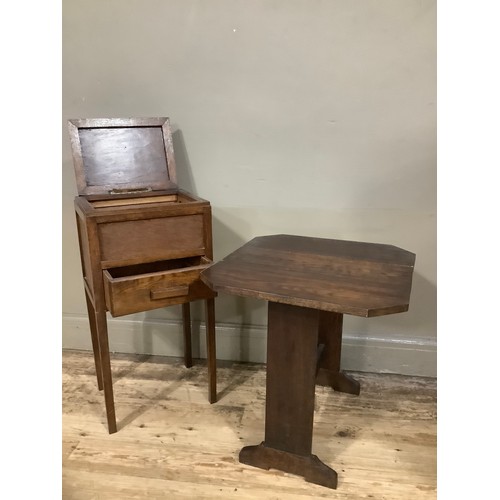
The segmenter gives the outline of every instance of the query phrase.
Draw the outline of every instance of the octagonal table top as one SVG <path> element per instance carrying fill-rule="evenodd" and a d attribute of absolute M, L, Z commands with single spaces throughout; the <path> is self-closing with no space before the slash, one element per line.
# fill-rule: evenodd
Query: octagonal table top
<path fill-rule="evenodd" d="M 256 237 L 220 261 L 202 272 L 201 279 L 215 290 L 234 295 L 252 297 L 270 301 L 358 316 L 371 317 L 408 311 L 415 258 L 415 254 L 391 245 L 281 234 Z"/>

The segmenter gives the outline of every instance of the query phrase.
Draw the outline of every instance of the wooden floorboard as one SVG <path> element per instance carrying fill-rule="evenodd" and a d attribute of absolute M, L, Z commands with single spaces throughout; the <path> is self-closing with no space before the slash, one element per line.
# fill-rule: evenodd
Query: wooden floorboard
<path fill-rule="evenodd" d="M 218 381 L 219 401 L 212 405 L 208 404 L 206 366 L 205 360 L 196 361 L 192 368 L 186 370 L 181 359 L 139 355 L 112 355 L 116 412 L 119 431 L 111 436 L 107 431 L 103 395 L 97 388 L 92 353 L 80 351 L 63 351 L 62 482 L 64 500 L 191 499 L 219 498 L 260 499 L 299 499 L 320 498 L 398 500 L 436 499 L 436 380 L 432 379 L 383 374 L 351 373 L 361 382 L 361 396 L 337 393 L 324 387 L 316 387 L 313 453 L 339 473 L 338 490 L 333 490 L 305 482 L 302 478 L 275 470 L 265 471 L 238 463 L 238 453 L 242 446 L 261 443 L 264 434 L 265 384 L 265 365 L 218 362 Z"/>

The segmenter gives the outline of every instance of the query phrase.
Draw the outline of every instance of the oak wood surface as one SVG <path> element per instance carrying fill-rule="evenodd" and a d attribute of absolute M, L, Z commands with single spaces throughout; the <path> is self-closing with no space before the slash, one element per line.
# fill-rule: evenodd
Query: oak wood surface
<path fill-rule="evenodd" d="M 268 470 L 272 468 L 304 476 L 305 480 L 331 488 L 336 488 L 338 481 L 337 472 L 322 462 L 312 451 L 315 387 L 316 383 L 329 386 L 337 391 L 358 395 L 360 391 L 360 383 L 340 370 L 342 327 L 342 314 L 334 313 L 277 302 L 268 302 L 268 329 L 265 440 L 259 445 L 246 446 L 242 449 L 239 456 L 242 463 Z"/>
<path fill-rule="evenodd" d="M 268 327 L 266 401 L 265 445 L 299 455 L 311 455 L 315 385 L 319 311 L 271 302 L 268 306 Z"/>
<path fill-rule="evenodd" d="M 267 360 L 265 439 L 260 445 L 245 446 L 240 452 L 239 457 L 240 462 L 267 470 L 272 468 L 303 476 L 306 480 L 331 488 L 336 488 L 338 480 L 336 471 L 327 466 L 316 456 L 312 455 L 312 447 L 316 368 L 316 361 L 318 350 L 319 311 L 270 301 L 269 306 Z"/>
<path fill-rule="evenodd" d="M 266 400 L 265 440 L 261 444 L 244 447 L 240 453 L 240 462 L 264 469 L 272 467 L 284 471 L 303 475 L 305 479 L 330 488 L 337 488 L 337 473 L 311 453 L 313 429 L 313 410 L 316 379 L 338 391 L 359 394 L 360 384 L 340 370 L 342 328 L 342 313 L 372 316 L 401 312 L 408 309 L 415 255 L 393 246 L 369 243 L 286 235 L 274 235 L 255 238 L 201 274 L 202 279 L 216 290 L 242 296 L 252 296 L 269 301 L 267 366 L 268 380 Z"/>
<path fill-rule="evenodd" d="M 114 262 L 137 260 L 141 262 L 147 261 L 157 261 L 169 258 L 172 253 L 183 252 L 187 255 L 194 255 L 190 252 L 204 247 L 203 234 L 203 222 L 202 215 L 184 215 L 142 220 L 99 224 L 99 237 L 103 261 L 110 261 Z"/>
<path fill-rule="evenodd" d="M 127 221 L 160 218 L 158 217 L 174 216 L 191 215 L 203 213 L 204 209 L 210 206 L 208 201 L 194 198 L 190 199 L 186 199 L 181 203 L 171 203 L 153 202 L 149 204 L 124 206 L 114 206 L 95 208 L 92 204 L 93 202 L 86 199 L 86 197 L 79 196 L 75 198 L 75 209 L 82 217 L 95 219 L 98 223 Z M 157 196 L 151 195 L 156 200 Z"/>
<path fill-rule="evenodd" d="M 326 311 L 319 311 L 318 338 L 319 345 L 323 348 L 317 366 L 317 371 L 316 384 L 325 385 L 331 387 L 335 390 L 355 395 L 360 395 L 360 386 L 359 382 L 343 372 L 341 366 L 343 316 L 342 314 Z"/>
<path fill-rule="evenodd" d="M 275 235 L 255 238 L 202 273 L 201 278 L 216 290 L 237 295 L 255 297 L 265 300 L 367 317 L 408 311 L 415 255 L 405 250 L 389 245 L 287 235 Z"/>
<path fill-rule="evenodd" d="M 90 118 L 68 120 L 68 128 L 72 147 L 77 188 L 80 195 L 111 193 L 116 190 L 125 191 L 145 191 L 167 189 L 176 185 L 176 169 L 169 118 Z"/>
<path fill-rule="evenodd" d="M 187 370 L 181 358 L 113 354 L 113 369 L 117 416 L 120 432 L 109 436 L 102 404 L 102 393 L 97 390 L 92 352 L 63 351 L 62 361 L 62 474 L 63 496 L 64 500 L 171 499 L 215 499 L 224 498 L 301 500 L 317 498 L 334 498 L 340 500 L 434 500 L 436 496 L 436 379 L 384 374 L 354 373 L 364 388 L 358 397 L 317 386 L 314 413 L 315 426 L 312 451 L 338 472 L 338 488 L 333 490 L 305 481 L 302 477 L 272 469 L 266 471 L 242 464 L 237 460 L 240 447 L 254 443 L 264 427 L 266 380 L 266 365 L 218 362 L 219 401 L 212 406 L 206 400 L 206 363 L 199 362 Z"/>
<path fill-rule="evenodd" d="M 114 317 L 183 303 L 186 365 L 192 363 L 191 352 L 189 301 L 207 299 L 207 327 L 210 359 L 209 368 L 209 401 L 216 401 L 215 321 L 213 310 L 213 298 L 217 295 L 198 278 L 201 261 L 205 264 L 213 259 L 210 202 L 177 187 L 176 180 L 176 168 L 169 118 L 109 118 L 68 120 L 78 194 L 74 201 L 76 216 L 83 278 L 99 389 L 103 388 L 109 432 L 117 432 L 115 413 L 106 317 L 107 309 Z M 195 259 L 199 263 L 173 271 L 181 258 Z M 167 269 L 157 269 L 166 260 L 172 261 L 172 266 Z"/>
<path fill-rule="evenodd" d="M 155 203 L 172 202 L 179 202 L 177 194 L 170 194 L 170 195 L 143 197 L 138 198 L 110 199 L 102 200 L 98 200 L 91 202 L 92 206 L 95 208 L 99 208 L 115 206 L 138 205 Z"/>

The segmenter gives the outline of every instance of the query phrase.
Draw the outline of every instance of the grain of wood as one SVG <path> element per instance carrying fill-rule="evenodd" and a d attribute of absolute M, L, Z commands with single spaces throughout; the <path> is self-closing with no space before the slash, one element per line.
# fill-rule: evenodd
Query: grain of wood
<path fill-rule="evenodd" d="M 333 490 L 305 482 L 302 478 L 275 470 L 265 471 L 238 463 L 238 453 L 242 446 L 260 443 L 264 436 L 265 385 L 265 365 L 218 362 L 219 401 L 211 406 L 206 399 L 207 381 L 205 360 L 196 360 L 190 370 L 184 367 L 182 359 L 139 355 L 111 355 L 119 433 L 108 434 L 102 394 L 97 389 L 92 352 L 63 351 L 62 447 L 63 498 L 68 500 L 113 499 L 185 499 L 189 498 L 296 499 L 322 498 L 395 500 L 436 498 L 436 381 L 432 379 L 383 374 L 354 373 L 361 384 L 361 396 L 356 396 L 335 392 L 326 387 L 316 387 L 313 453 L 339 473 L 338 490 Z"/>
<path fill-rule="evenodd" d="M 170 195 L 150 197 L 122 199 L 110 200 L 94 201 L 90 203 L 94 208 L 107 207 L 113 207 L 129 205 L 136 205 L 156 203 L 167 202 L 177 202 L 178 196 L 175 194 Z"/>

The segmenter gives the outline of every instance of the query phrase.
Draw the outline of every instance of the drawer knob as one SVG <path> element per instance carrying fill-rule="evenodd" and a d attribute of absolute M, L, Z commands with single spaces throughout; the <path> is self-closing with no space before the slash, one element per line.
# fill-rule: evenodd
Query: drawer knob
<path fill-rule="evenodd" d="M 182 286 L 178 287 L 162 288 L 150 289 L 150 296 L 152 300 L 156 300 L 175 297 L 188 295 L 189 291 L 189 286 Z"/>

